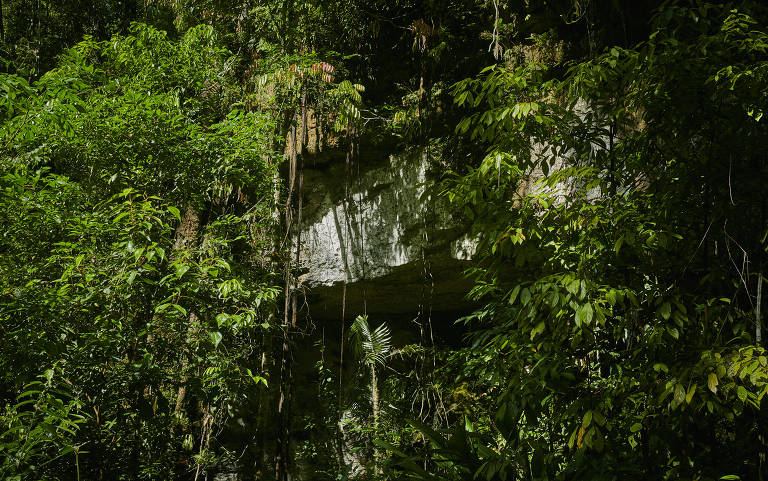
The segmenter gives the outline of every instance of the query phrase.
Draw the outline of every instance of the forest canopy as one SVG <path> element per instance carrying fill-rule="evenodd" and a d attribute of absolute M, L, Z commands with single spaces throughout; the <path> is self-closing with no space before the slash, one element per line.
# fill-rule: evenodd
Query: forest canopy
<path fill-rule="evenodd" d="M 137 479 L 697 480 L 768 479 L 768 373 L 762 297 L 768 258 L 767 196 L 768 7 L 759 1 L 645 0 L 636 2 L 463 0 L 285 1 L 152 0 L 92 1 L 0 1 L 0 478 L 4 480 Z M 420 305 L 411 322 L 401 322 L 394 311 L 413 292 L 393 291 L 390 317 L 352 311 L 347 256 L 338 318 L 312 319 L 313 292 L 306 284 L 306 224 L 317 208 L 309 199 L 320 187 L 307 172 L 311 165 L 339 173 L 336 192 L 322 193 L 348 209 L 367 200 L 351 193 L 373 169 L 375 157 L 424 158 L 429 166 L 419 184 L 425 217 L 438 200 L 452 226 L 472 241 L 473 255 L 455 277 L 468 279 L 463 310 Z M 435 291 L 431 260 L 437 244 L 425 229 L 417 282 Z M 364 280 L 365 289 L 379 290 L 374 277 Z"/>

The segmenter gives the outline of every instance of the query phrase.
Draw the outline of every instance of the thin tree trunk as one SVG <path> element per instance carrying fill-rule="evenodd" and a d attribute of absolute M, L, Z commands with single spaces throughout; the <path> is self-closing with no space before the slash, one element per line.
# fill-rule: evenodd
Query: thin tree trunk
<path fill-rule="evenodd" d="M 375 364 L 371 364 L 371 388 L 372 404 L 374 437 L 378 428 L 380 411 L 379 404 L 379 394 L 376 373 Z M 374 447 L 374 471 L 376 475 L 380 474 L 379 463 L 380 455 L 378 447 Z"/>
<path fill-rule="evenodd" d="M 761 323 L 761 309 L 762 287 L 763 275 L 761 270 L 758 275 L 759 275 L 757 289 L 757 298 L 755 316 L 756 314 L 756 331 L 755 342 L 757 346 L 761 346 L 762 342 Z"/>
<path fill-rule="evenodd" d="M 609 171 L 609 182 L 610 196 L 611 198 L 615 197 L 617 191 L 616 178 L 615 166 L 614 143 L 615 125 L 615 121 L 612 120 L 609 127 L 609 148 L 608 153 L 610 162 Z"/>
<path fill-rule="evenodd" d="M 379 396 L 375 366 L 373 364 L 371 367 L 371 377 L 372 375 L 371 384 L 372 403 L 373 417 L 373 427 L 376 428 L 378 427 L 379 415 Z"/>
<path fill-rule="evenodd" d="M 282 36 L 282 45 L 284 53 L 292 53 L 293 49 L 293 45 L 290 39 L 290 34 L 292 18 L 293 1 L 288 0 L 284 0 L 282 6 L 282 20 L 281 24 Z"/>
<path fill-rule="evenodd" d="M 178 251 L 183 250 L 188 250 L 194 247 L 200 230 L 200 215 L 194 207 L 190 206 L 185 209 L 181 221 L 175 233 L 174 249 Z M 186 394 L 186 385 L 188 378 L 184 375 L 178 388 L 176 401 L 174 409 L 174 413 L 180 413 Z M 198 318 L 190 309 L 189 321 L 187 335 L 187 345 L 191 344 L 191 338 L 198 323 Z M 188 359 L 184 356 L 182 360 L 181 372 L 183 373 L 186 369 L 188 364 Z"/>
<path fill-rule="evenodd" d="M 4 19 L 3 12 L 3 4 L 2 0 L 0 0 L 0 43 L 4 43 L 5 39 Z"/>

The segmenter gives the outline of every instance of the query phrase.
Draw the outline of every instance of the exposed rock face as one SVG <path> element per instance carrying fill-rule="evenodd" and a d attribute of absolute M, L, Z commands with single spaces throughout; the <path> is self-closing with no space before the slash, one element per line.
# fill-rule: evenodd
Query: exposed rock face
<path fill-rule="evenodd" d="M 305 190 L 304 225 L 301 236 L 302 248 L 302 268 L 301 285 L 306 289 L 310 316 L 316 319 L 340 319 L 344 304 L 347 319 L 361 313 L 408 316 L 429 310 L 433 312 L 454 312 L 468 309 L 469 305 L 464 296 L 473 283 L 462 275 L 473 253 L 475 244 L 465 236 L 465 228 L 450 217 L 446 200 L 437 196 L 428 174 L 429 160 L 421 151 L 408 154 L 385 155 L 369 160 L 357 160 L 348 166 L 344 160 L 305 166 Z"/>

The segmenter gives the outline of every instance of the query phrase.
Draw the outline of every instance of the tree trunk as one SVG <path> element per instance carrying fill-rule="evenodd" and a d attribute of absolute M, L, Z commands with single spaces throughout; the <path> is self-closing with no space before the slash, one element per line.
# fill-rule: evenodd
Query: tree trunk
<path fill-rule="evenodd" d="M 379 417 L 380 413 L 379 409 L 379 393 L 377 383 L 375 364 L 371 364 L 371 391 L 372 401 L 373 423 L 374 437 L 378 429 Z M 374 447 L 374 475 L 380 475 L 379 463 L 380 455 L 378 447 Z"/>
<path fill-rule="evenodd" d="M 289 425 L 290 421 L 289 416 L 289 404 L 291 396 L 290 388 L 292 384 L 292 368 L 290 360 L 290 352 L 288 326 L 286 326 L 286 331 L 283 338 L 281 366 L 281 380 L 278 407 L 278 435 L 276 441 L 275 477 L 276 481 L 287 481 L 288 477 L 288 472 L 290 433 Z"/>
<path fill-rule="evenodd" d="M 175 232 L 175 236 L 174 249 L 178 251 L 185 250 L 189 250 L 195 247 L 200 230 L 201 221 L 199 212 L 194 207 L 190 206 L 185 209 L 179 225 Z M 174 413 L 179 413 L 182 409 L 186 393 L 186 385 L 188 379 L 185 374 L 181 380 L 177 393 L 176 401 L 174 409 Z M 187 347 L 191 343 L 198 321 L 197 317 L 190 309 L 187 337 Z M 181 369 L 182 373 L 186 370 L 188 363 L 187 357 L 183 357 Z"/>
<path fill-rule="evenodd" d="M 0 43 L 4 43 L 5 35 L 3 9 L 3 5 L 2 0 L 0 0 Z"/>
<path fill-rule="evenodd" d="M 376 428 L 378 427 L 379 413 L 379 397 L 375 367 L 374 365 L 371 365 L 371 389 L 372 399 L 373 421 L 373 427 Z"/>
<path fill-rule="evenodd" d="M 763 280 L 762 269 L 759 273 L 757 291 L 756 312 L 755 310 L 756 320 L 756 329 L 755 344 L 760 347 L 762 343 L 762 334 L 761 329 L 762 325 L 761 314 L 762 283 Z"/>

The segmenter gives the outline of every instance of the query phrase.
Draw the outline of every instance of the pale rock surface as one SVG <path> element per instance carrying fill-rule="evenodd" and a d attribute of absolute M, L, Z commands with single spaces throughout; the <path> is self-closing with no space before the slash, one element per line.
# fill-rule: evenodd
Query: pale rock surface
<path fill-rule="evenodd" d="M 343 159 L 305 167 L 304 219 L 301 237 L 301 285 L 307 296 L 310 317 L 317 319 L 340 319 L 343 303 L 347 320 L 362 312 L 408 316 L 429 310 L 436 312 L 455 312 L 469 309 L 470 304 L 463 298 L 473 283 L 462 274 L 475 252 L 476 243 L 461 224 L 452 218 L 447 201 L 438 195 L 429 174 L 429 160 L 422 151 L 408 154 L 388 155 L 355 161 L 347 166 Z"/>

